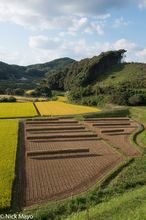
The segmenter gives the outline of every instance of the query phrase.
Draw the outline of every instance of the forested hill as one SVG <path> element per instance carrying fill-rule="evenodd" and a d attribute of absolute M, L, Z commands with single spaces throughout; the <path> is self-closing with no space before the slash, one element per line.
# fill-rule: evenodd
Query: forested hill
<path fill-rule="evenodd" d="M 48 76 L 47 82 L 51 89 L 59 90 L 58 89 L 64 90 L 68 90 L 72 88 L 73 87 L 87 87 L 85 86 L 90 85 L 93 83 L 102 75 L 109 69 L 113 66 L 121 62 L 122 57 L 123 59 L 123 54 L 127 51 L 123 50 L 120 50 L 116 51 L 110 51 L 101 53 L 99 56 L 95 56 L 91 59 L 87 58 L 82 60 L 78 62 L 77 61 L 60 71 Z"/>
<path fill-rule="evenodd" d="M 67 66 L 73 63 L 75 60 L 66 57 L 64 58 L 56 59 L 52 61 L 46 63 L 40 64 L 31 65 L 27 66 L 11 65 L 8 64 L 3 62 L 0 62 L 0 80 L 12 80 L 19 79 L 23 77 L 28 78 L 35 78 L 42 77 L 40 78 L 47 76 L 47 75 L 62 69 Z"/>
<path fill-rule="evenodd" d="M 48 76 L 47 83 L 50 88 L 56 90 L 63 90 L 68 91 L 68 97 L 70 101 L 79 104 L 87 105 L 92 106 L 102 105 L 106 103 L 111 103 L 121 105 L 144 105 L 146 102 L 146 64 L 142 63 L 124 63 L 122 58 L 126 50 L 119 50 L 117 51 L 110 51 L 102 53 L 98 56 L 96 56 L 90 59 L 84 59 L 78 62 L 75 62 L 64 69 L 65 70 L 58 71 L 54 74 Z"/>

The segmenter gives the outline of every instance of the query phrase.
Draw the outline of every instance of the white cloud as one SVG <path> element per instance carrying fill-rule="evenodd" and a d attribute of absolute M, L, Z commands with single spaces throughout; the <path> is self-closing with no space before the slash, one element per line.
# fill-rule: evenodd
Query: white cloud
<path fill-rule="evenodd" d="M 84 29 L 84 33 L 91 34 L 93 34 L 93 31 L 91 27 L 88 27 Z"/>
<path fill-rule="evenodd" d="M 106 13 L 106 14 L 95 16 L 95 18 L 102 19 L 103 19 L 103 20 L 108 18 L 112 16 L 111 15 L 110 13 Z"/>
<path fill-rule="evenodd" d="M 125 18 L 121 17 L 116 19 L 115 20 L 113 27 L 117 28 L 122 26 L 126 26 L 130 24 L 130 22 L 128 21 L 124 21 L 124 19 Z"/>
<path fill-rule="evenodd" d="M 146 57 L 146 48 L 142 50 L 141 50 L 136 53 L 136 56 L 141 57 Z"/>
<path fill-rule="evenodd" d="M 127 56 L 126 61 L 138 61 L 145 62 L 146 58 L 146 49 L 142 48 L 133 42 L 129 41 L 126 39 L 120 39 L 112 43 L 108 42 L 104 42 L 102 43 L 97 41 L 88 43 L 84 38 L 80 38 L 79 40 L 73 41 L 68 40 L 64 39 L 62 41 L 59 39 L 49 39 L 48 37 L 44 36 L 31 36 L 29 40 L 29 45 L 33 48 L 34 52 L 36 55 L 36 61 L 39 62 L 45 62 L 49 60 L 61 57 L 66 57 L 66 56 L 79 60 L 83 58 L 90 57 L 97 55 L 101 52 L 111 50 L 127 49 Z"/>
<path fill-rule="evenodd" d="M 45 36 L 41 35 L 37 36 L 31 36 L 29 39 L 29 45 L 31 48 L 35 48 L 45 50 L 58 48 L 60 44 L 60 40 L 59 38 L 55 38 L 51 39 Z"/>
<path fill-rule="evenodd" d="M 135 61 L 136 62 L 146 62 L 146 48 L 143 48 L 135 43 L 127 40 L 125 39 L 121 39 L 117 41 L 112 45 L 112 48 L 116 50 L 121 49 L 125 49 L 127 50 L 126 57 L 126 61 L 129 62 Z"/>
<path fill-rule="evenodd" d="M 97 17 L 99 19 L 105 19 L 110 18 L 109 9 L 113 8 L 117 8 L 126 7 L 130 3 L 136 2 L 136 0 L 94 0 L 90 1 L 78 0 L 33 0 L 0 0 L 0 21 L 9 21 L 32 29 L 41 28 L 39 29 L 60 28 L 69 28 L 70 24 L 72 24 L 73 18 L 74 16 L 81 17 L 79 16 L 85 17 L 89 16 L 93 17 Z M 80 18 L 77 22 L 79 26 L 83 26 L 86 22 L 85 18 Z M 77 28 L 74 23 L 73 21 L 73 28 Z M 144 0 L 143 3 L 144 5 Z"/>
<path fill-rule="evenodd" d="M 143 49 L 137 52 L 136 55 L 137 58 L 139 62 L 145 62 L 146 64 L 146 48 L 144 49 Z"/>
<path fill-rule="evenodd" d="M 130 52 L 132 52 L 140 49 L 140 47 L 134 43 L 129 41 L 126 39 L 123 38 L 117 41 L 113 44 L 113 48 L 117 50 L 120 49 L 125 49 L 129 51 Z"/>
<path fill-rule="evenodd" d="M 93 29 L 95 29 L 99 35 L 103 35 L 104 33 L 103 28 L 104 24 L 101 24 L 97 22 L 92 22 L 91 27 L 92 25 Z"/>
<path fill-rule="evenodd" d="M 34 62 L 36 54 L 33 55 L 32 53 L 31 56 L 29 52 L 29 55 L 24 53 L 23 54 L 16 50 L 17 51 L 10 51 L 4 47 L 0 46 L 0 61 L 11 64 L 24 65 L 32 64 Z"/>
<path fill-rule="evenodd" d="M 146 8 L 146 0 L 140 0 L 139 7 L 139 8 L 143 9 L 141 8 Z"/>
<path fill-rule="evenodd" d="M 79 40 L 73 41 L 63 39 L 65 40 L 60 41 L 60 39 L 49 39 L 49 38 L 45 36 L 40 35 L 38 36 L 31 36 L 29 40 L 29 45 L 33 50 L 33 51 L 36 55 L 36 59 L 42 62 L 48 61 L 48 59 L 53 59 L 61 57 L 68 56 L 78 60 L 87 57 L 91 57 L 98 54 L 99 52 L 104 51 L 110 49 L 110 45 L 107 41 L 103 44 L 101 44 L 98 42 L 88 44 L 85 39 L 81 38 Z M 46 59 L 47 57 L 47 61 Z"/>

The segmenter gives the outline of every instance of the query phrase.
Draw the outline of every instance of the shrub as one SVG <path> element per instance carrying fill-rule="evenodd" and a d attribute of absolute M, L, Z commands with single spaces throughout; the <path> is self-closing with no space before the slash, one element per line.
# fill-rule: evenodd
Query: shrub
<path fill-rule="evenodd" d="M 16 102 L 17 101 L 15 97 L 11 96 L 10 96 L 8 100 L 8 102 Z"/>
<path fill-rule="evenodd" d="M 129 98 L 129 104 L 132 105 L 139 105 L 143 104 L 143 96 L 139 94 L 136 94 L 132 96 Z"/>
<path fill-rule="evenodd" d="M 14 89 L 14 94 L 17 95 L 24 95 L 25 91 L 23 90 L 25 89 L 18 88 Z"/>
<path fill-rule="evenodd" d="M 0 97 L 0 102 L 8 102 L 8 98 L 4 97 L 2 97 L 1 99 Z"/>

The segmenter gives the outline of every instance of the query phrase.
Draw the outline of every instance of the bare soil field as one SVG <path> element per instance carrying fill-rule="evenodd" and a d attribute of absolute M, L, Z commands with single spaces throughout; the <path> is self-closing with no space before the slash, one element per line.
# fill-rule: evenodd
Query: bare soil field
<path fill-rule="evenodd" d="M 129 118 L 124 118 L 120 117 L 122 118 L 98 118 L 100 119 L 95 118 L 89 119 L 85 119 L 83 122 L 83 124 L 87 126 L 94 131 L 100 136 L 104 139 L 108 141 L 113 145 L 127 156 L 139 156 L 141 155 L 141 151 L 134 146 L 132 144 L 130 141 L 130 135 L 138 129 L 138 125 L 136 122 Z"/>
<path fill-rule="evenodd" d="M 38 120 L 30 120 L 24 123 L 23 136 L 22 162 L 22 166 L 20 174 L 20 191 L 19 195 L 20 205 L 22 207 L 54 201 L 58 200 L 77 194 L 86 190 L 95 184 L 112 169 L 125 159 L 121 154 L 117 152 L 111 147 L 101 140 L 96 133 L 86 129 L 84 125 L 81 125 L 76 121 L 69 119 L 50 120 L 46 118 L 46 120 L 36 119 Z"/>

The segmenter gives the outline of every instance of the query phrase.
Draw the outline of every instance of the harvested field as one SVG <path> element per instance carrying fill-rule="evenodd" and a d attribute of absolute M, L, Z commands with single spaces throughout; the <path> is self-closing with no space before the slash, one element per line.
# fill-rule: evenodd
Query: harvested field
<path fill-rule="evenodd" d="M 95 118 L 91 119 L 87 119 L 83 121 L 83 124 L 89 126 L 87 127 L 93 130 L 103 138 L 108 141 L 113 145 L 127 156 L 139 156 L 141 155 L 141 151 L 131 144 L 130 139 L 130 135 L 138 129 L 138 124 L 131 119 L 129 118 L 100 118 L 96 119 Z"/>
<path fill-rule="evenodd" d="M 113 121 L 111 122 L 118 121 L 129 121 L 129 118 L 125 117 L 116 117 L 112 118 L 87 118 L 83 121 L 92 121 L 93 122 L 100 121 L 104 122 L 105 121 Z"/>
<path fill-rule="evenodd" d="M 68 197 L 84 191 L 92 186 L 118 164 L 125 159 L 119 153 L 115 151 L 108 145 L 101 140 L 95 133 L 88 131 L 81 125 L 70 120 L 60 119 L 58 124 L 52 121 L 52 124 L 46 122 L 46 127 L 44 127 L 44 123 L 38 120 L 38 124 L 33 124 L 25 123 L 24 128 L 24 146 L 22 154 L 22 160 L 23 166 L 20 175 L 21 184 L 20 185 L 20 206 L 22 207 L 54 201 Z M 52 128 L 55 133 L 52 135 Z M 65 125 L 69 122 L 69 126 Z M 83 132 L 79 132 L 81 128 Z M 46 136 L 50 138 L 46 140 Z M 61 128 L 63 132 L 61 133 Z"/>

